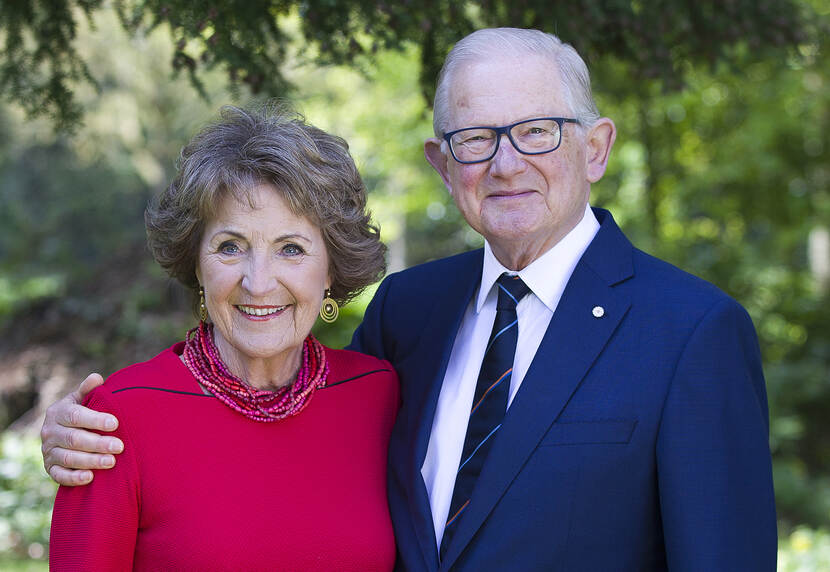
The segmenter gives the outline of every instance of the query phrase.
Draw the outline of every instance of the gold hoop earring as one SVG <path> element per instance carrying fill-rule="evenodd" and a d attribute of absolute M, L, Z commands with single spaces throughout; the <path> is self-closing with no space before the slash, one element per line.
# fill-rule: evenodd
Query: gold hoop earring
<path fill-rule="evenodd" d="M 320 316 L 323 321 L 327 323 L 331 323 L 335 321 L 339 314 L 339 307 L 336 301 L 330 297 L 330 289 L 326 289 L 322 305 L 320 311 Z"/>
<path fill-rule="evenodd" d="M 205 302 L 204 292 L 204 288 L 200 286 L 199 289 L 199 298 L 200 296 L 199 305 L 199 317 L 202 322 L 205 322 L 207 319 L 207 310 Z"/>

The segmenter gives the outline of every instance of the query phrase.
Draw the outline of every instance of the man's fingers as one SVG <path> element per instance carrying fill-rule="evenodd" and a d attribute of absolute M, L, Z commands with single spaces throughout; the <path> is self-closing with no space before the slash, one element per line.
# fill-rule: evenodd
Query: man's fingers
<path fill-rule="evenodd" d="M 93 373 L 88 376 L 80 385 L 77 390 L 67 395 L 50 406 L 46 411 L 45 419 L 41 431 L 41 436 L 45 445 L 50 445 L 51 436 L 57 432 L 58 426 L 73 427 L 103 431 L 113 431 L 118 427 L 118 421 L 114 416 L 106 413 L 102 413 L 83 407 L 80 403 L 91 390 L 100 385 L 103 381 L 99 374 Z M 54 447 L 58 443 L 51 443 Z"/>
<path fill-rule="evenodd" d="M 45 456 L 45 464 L 50 475 L 57 469 L 60 474 L 65 470 L 72 470 L 105 469 L 112 468 L 115 463 L 115 459 L 114 455 L 108 454 L 88 453 L 74 450 L 55 447 L 48 452 Z"/>
<path fill-rule="evenodd" d="M 71 486 L 82 485 L 92 480 L 92 474 L 87 471 L 74 471 L 70 469 L 105 469 L 113 467 L 115 463 L 114 455 L 107 452 L 117 453 L 123 451 L 123 444 L 120 439 L 113 437 L 106 437 L 76 429 L 70 429 L 58 426 L 58 430 L 50 435 L 49 441 L 44 441 L 42 448 L 44 459 L 44 466 L 49 475 L 59 483 Z M 92 452 L 77 449 L 85 449 Z"/>
<path fill-rule="evenodd" d="M 57 465 L 53 465 L 49 470 L 49 474 L 51 478 L 61 485 L 68 486 L 74 486 L 85 485 L 92 481 L 93 477 L 92 471 L 86 470 L 73 470 L 65 469 Z"/>
<path fill-rule="evenodd" d="M 76 403 L 80 403 L 87 394 L 95 388 L 101 385 L 104 381 L 102 376 L 97 373 L 90 373 L 85 379 L 74 393 L 74 397 L 76 397 Z"/>
<path fill-rule="evenodd" d="M 118 425 L 117 418 L 111 414 L 99 412 L 77 404 L 59 402 L 51 406 L 56 409 L 53 411 L 55 423 L 64 427 L 72 428 L 89 429 L 103 431 L 112 431 L 116 429 Z"/>
<path fill-rule="evenodd" d="M 43 439 L 43 450 L 45 454 L 51 450 L 57 448 L 69 449 L 80 452 L 117 454 L 123 451 L 124 444 L 118 437 L 100 435 L 86 430 L 54 425 L 47 438 Z M 87 468 L 85 467 L 70 467 L 74 468 Z"/>
<path fill-rule="evenodd" d="M 91 481 L 94 475 L 87 469 L 101 469 L 113 467 L 115 462 L 113 454 L 123 452 L 123 442 L 116 437 L 99 435 L 87 430 L 112 431 L 118 427 L 117 419 L 112 415 L 95 411 L 79 405 L 89 392 L 104 382 L 99 374 L 90 374 L 80 385 L 78 389 L 52 405 L 47 409 L 41 433 L 44 467 L 51 477 L 59 483 L 70 486 L 82 485 Z M 84 469 L 79 471 L 71 469 Z"/>

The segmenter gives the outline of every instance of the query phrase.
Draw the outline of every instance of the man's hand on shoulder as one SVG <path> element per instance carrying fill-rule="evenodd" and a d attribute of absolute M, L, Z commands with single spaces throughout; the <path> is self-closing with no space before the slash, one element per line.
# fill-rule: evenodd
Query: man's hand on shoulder
<path fill-rule="evenodd" d="M 59 484 L 69 486 L 86 485 L 94 479 L 91 469 L 108 469 L 115 465 L 115 454 L 122 452 L 124 447 L 122 441 L 115 437 L 99 435 L 87 430 L 112 431 L 118 427 L 118 420 L 112 415 L 95 411 L 81 405 L 84 398 L 95 388 L 103 384 L 103 378 L 97 372 L 88 376 L 76 390 L 50 406 L 47 410 L 41 432 L 43 458 L 46 471 Z"/>

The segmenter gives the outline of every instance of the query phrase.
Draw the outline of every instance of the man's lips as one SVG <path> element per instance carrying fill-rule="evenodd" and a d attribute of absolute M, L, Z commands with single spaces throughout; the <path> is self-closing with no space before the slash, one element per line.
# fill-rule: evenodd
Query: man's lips
<path fill-rule="evenodd" d="M 534 191 L 528 190 L 519 190 L 515 191 L 500 191 L 489 194 L 487 197 L 488 198 L 499 200 L 507 200 L 517 198 L 524 198 L 534 193 Z"/>

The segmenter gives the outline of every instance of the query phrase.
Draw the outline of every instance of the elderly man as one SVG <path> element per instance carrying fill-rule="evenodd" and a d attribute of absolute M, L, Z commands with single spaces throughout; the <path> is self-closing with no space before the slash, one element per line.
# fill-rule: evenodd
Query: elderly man
<path fill-rule="evenodd" d="M 767 403 L 756 335 L 746 311 L 718 289 L 632 247 L 607 211 L 588 207 L 590 185 L 603 176 L 616 133 L 612 120 L 600 116 L 591 96 L 588 72 L 577 52 L 553 36 L 534 30 L 494 29 L 477 31 L 457 43 L 440 74 L 434 109 L 436 137 L 425 141 L 425 156 L 441 177 L 467 222 L 487 240 L 484 249 L 425 264 L 385 278 L 353 339 L 351 347 L 392 361 L 401 378 L 403 403 L 390 444 L 389 501 L 398 544 L 398 568 L 408 570 L 721 570 L 774 571 L 776 563 L 776 526 L 769 451 Z M 109 419 L 73 404 L 97 380 L 89 378 L 77 393 L 53 406 L 44 429 L 46 459 L 52 475 L 63 483 L 78 484 L 91 478 L 89 471 L 73 472 L 52 463 L 79 468 L 112 464 L 112 457 L 66 451 L 69 441 L 86 451 L 118 450 L 119 445 L 57 424 L 102 428 Z"/>

